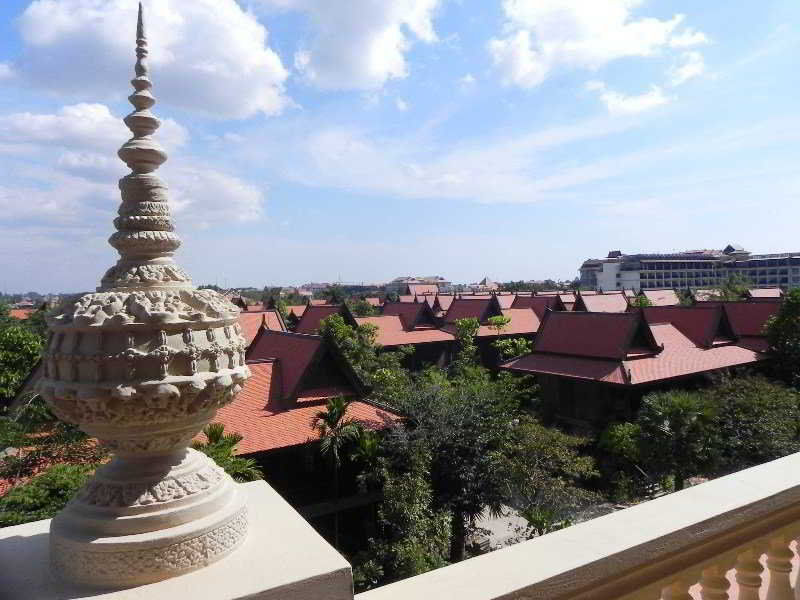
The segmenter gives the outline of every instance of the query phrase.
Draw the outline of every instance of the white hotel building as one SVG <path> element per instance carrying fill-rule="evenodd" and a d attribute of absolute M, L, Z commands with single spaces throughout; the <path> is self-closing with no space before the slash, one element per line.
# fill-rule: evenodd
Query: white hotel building
<path fill-rule="evenodd" d="M 737 245 L 729 245 L 722 250 L 697 250 L 660 254 L 625 254 L 620 251 L 611 251 L 605 259 L 587 259 L 580 267 L 580 282 L 582 287 L 601 290 L 642 289 L 692 289 L 721 285 L 730 275 L 739 274 L 754 286 L 763 287 L 779 287 L 786 289 L 800 287 L 800 252 L 759 255 L 754 255 Z"/>

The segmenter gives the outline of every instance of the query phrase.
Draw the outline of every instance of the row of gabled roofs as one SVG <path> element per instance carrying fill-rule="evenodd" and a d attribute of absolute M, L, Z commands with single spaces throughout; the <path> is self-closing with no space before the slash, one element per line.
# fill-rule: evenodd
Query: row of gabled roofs
<path fill-rule="evenodd" d="M 779 310 L 780 301 L 700 303 L 692 307 L 651 307 L 623 312 L 567 311 L 560 295 L 516 295 L 508 308 L 502 308 L 498 296 L 453 297 L 445 313 L 438 317 L 428 302 L 385 304 L 381 316 L 353 318 L 346 306 L 309 306 L 301 319 L 304 329 L 317 330 L 322 319 L 341 313 L 350 324 L 374 324 L 378 329 L 377 342 L 386 347 L 454 341 L 456 319 L 471 317 L 481 321 L 480 335 L 498 335 L 488 324 L 489 317 L 502 315 L 512 317 L 505 336 L 537 332 L 532 353 L 506 362 L 501 368 L 523 373 L 556 376 L 622 386 L 648 384 L 731 367 L 757 363 L 766 358 L 767 343 L 763 333 L 764 323 Z M 237 450 L 242 455 L 295 446 L 317 439 L 312 417 L 336 394 L 362 398 L 363 392 L 360 382 L 344 359 L 317 334 L 287 332 L 276 310 L 241 314 L 240 324 L 246 336 L 257 325 L 246 355 L 252 376 L 232 404 L 220 410 L 216 420 L 245 436 Z M 349 417 L 377 430 L 400 420 L 398 415 L 361 399 L 351 403 Z"/>
<path fill-rule="evenodd" d="M 766 359 L 768 346 L 764 333 L 764 324 L 780 309 L 780 302 L 728 302 L 687 307 L 648 307 L 626 313 L 592 312 L 549 312 L 545 317 L 530 354 L 506 362 L 502 367 L 511 371 L 539 375 L 548 375 L 627 386 L 654 383 L 716 370 L 756 363 Z"/>

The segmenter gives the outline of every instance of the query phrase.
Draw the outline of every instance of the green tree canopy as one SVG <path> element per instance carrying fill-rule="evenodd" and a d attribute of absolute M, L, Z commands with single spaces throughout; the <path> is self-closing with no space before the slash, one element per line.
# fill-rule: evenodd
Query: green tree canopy
<path fill-rule="evenodd" d="M 800 387 L 800 289 L 794 289 L 787 294 L 778 313 L 766 323 L 766 333 L 773 361 L 774 370 L 777 376 L 787 383 L 796 387 Z"/>
<path fill-rule="evenodd" d="M 19 388 L 34 367 L 42 350 L 42 338 L 32 330 L 21 323 L 0 324 L 0 399 L 10 399 L 15 396 Z"/>

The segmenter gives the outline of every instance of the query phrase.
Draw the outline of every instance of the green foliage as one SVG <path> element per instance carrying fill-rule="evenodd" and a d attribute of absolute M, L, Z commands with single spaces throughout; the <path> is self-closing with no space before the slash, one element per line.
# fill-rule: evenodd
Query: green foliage
<path fill-rule="evenodd" d="M 353 301 L 348 301 L 348 305 L 354 316 L 361 317 L 365 317 L 374 316 L 378 314 L 377 308 L 371 304 L 364 298 Z"/>
<path fill-rule="evenodd" d="M 73 425 L 57 420 L 39 395 L 31 395 L 24 399 L 17 409 L 9 415 L 0 417 L 0 448 L 14 447 L 23 450 L 0 459 L 0 477 L 15 480 L 27 477 L 47 466 L 55 464 L 93 464 L 102 461 L 107 455 L 106 450 Z"/>
<path fill-rule="evenodd" d="M 379 471 L 383 482 L 383 499 L 378 512 L 378 525 L 379 535 L 369 540 L 369 549 L 354 558 L 354 583 L 357 592 L 423 573 L 446 565 L 449 546 L 450 516 L 445 510 L 435 510 L 430 482 L 430 455 L 418 449 L 409 456 L 408 470 L 401 471 L 387 467 L 386 461 L 382 461 Z"/>
<path fill-rule="evenodd" d="M 709 299 L 725 301 L 740 301 L 744 299 L 752 284 L 747 278 L 740 274 L 732 274 L 723 283 L 718 286 L 710 288 L 711 293 Z"/>
<path fill-rule="evenodd" d="M 376 343 L 377 327 L 370 324 L 359 325 L 354 327 L 346 323 L 341 315 L 333 315 L 321 321 L 320 334 L 340 351 L 364 384 L 371 388 L 371 394 L 374 399 L 382 401 L 400 394 L 409 386 L 411 381 L 409 373 L 401 366 L 414 351 L 413 347 L 405 346 L 390 352 L 382 352 Z"/>
<path fill-rule="evenodd" d="M 777 315 L 769 319 L 765 327 L 774 369 L 777 376 L 790 385 L 800 388 L 800 289 L 792 289 L 786 296 Z"/>
<path fill-rule="evenodd" d="M 496 340 L 491 344 L 499 353 L 502 360 L 505 360 L 525 355 L 531 352 L 533 347 L 533 341 L 520 337 L 513 337 L 509 338 Z"/>
<path fill-rule="evenodd" d="M 686 478 L 700 472 L 710 464 L 713 451 L 713 407 L 703 394 L 678 390 L 664 392 L 654 392 L 643 398 L 636 423 L 639 427 L 639 450 L 642 461 L 653 474 L 663 479 L 673 475 L 676 490 L 683 489 Z"/>
<path fill-rule="evenodd" d="M 66 504 L 84 484 L 95 469 L 97 465 L 71 465 L 63 464 L 53 466 L 43 473 L 33 478 L 29 482 L 15 487 L 0 499 L 0 528 L 54 517 Z"/>
<path fill-rule="evenodd" d="M 545 427 L 532 418 L 522 416 L 513 431 L 513 441 L 505 451 L 507 458 L 507 480 L 513 491 L 513 497 L 522 514 L 529 523 L 528 536 L 541 535 L 569 525 L 575 510 L 599 499 L 597 495 L 584 489 L 582 485 L 587 481 L 597 477 L 594 461 L 580 452 L 588 440 L 566 434 L 556 429 Z"/>
<path fill-rule="evenodd" d="M 345 301 L 347 296 L 344 289 L 341 286 L 334 284 L 322 292 L 322 297 L 326 299 L 329 304 L 343 304 Z"/>
<path fill-rule="evenodd" d="M 33 368 L 40 355 L 43 343 L 41 337 L 31 329 L 20 323 L 5 323 L 0 325 L 0 399 L 9 399 L 14 397 L 20 386 Z"/>
<path fill-rule="evenodd" d="M 230 475 L 235 481 L 244 482 L 263 479 L 263 475 L 255 460 L 234 455 L 236 445 L 244 438 L 240 434 L 236 433 L 229 434 L 224 432 L 224 425 L 220 423 L 211 423 L 204 428 L 203 432 L 206 437 L 206 442 L 194 441 L 191 447 L 204 453 L 212 459 Z"/>
<path fill-rule="evenodd" d="M 496 316 L 488 318 L 488 326 L 495 331 L 496 335 L 501 335 L 503 331 L 506 327 L 511 322 L 511 318 L 501 315 Z"/>
<path fill-rule="evenodd" d="M 643 295 L 638 295 L 628 300 L 631 306 L 637 308 L 643 308 L 652 306 L 650 299 Z"/>
<path fill-rule="evenodd" d="M 717 446 L 715 453 L 715 472 L 724 474 L 760 464 L 795 452 L 800 451 L 800 439 L 798 435 L 800 424 L 800 395 L 794 390 L 772 382 L 763 377 L 744 377 L 727 380 L 705 392 L 708 400 L 714 407 L 714 423 Z"/>
<path fill-rule="evenodd" d="M 323 455 L 331 457 L 336 469 L 341 465 L 341 455 L 344 447 L 348 444 L 356 441 L 361 433 L 361 426 L 347 417 L 346 413 L 351 401 L 341 396 L 328 399 L 325 411 L 318 411 L 313 418 L 312 423 L 313 428 L 320 434 L 320 450 Z"/>
<path fill-rule="evenodd" d="M 456 341 L 457 353 L 450 365 L 450 372 L 452 377 L 464 377 L 469 376 L 469 373 L 479 368 L 477 364 L 477 348 L 475 340 L 480 324 L 478 320 L 474 318 L 456 319 Z"/>

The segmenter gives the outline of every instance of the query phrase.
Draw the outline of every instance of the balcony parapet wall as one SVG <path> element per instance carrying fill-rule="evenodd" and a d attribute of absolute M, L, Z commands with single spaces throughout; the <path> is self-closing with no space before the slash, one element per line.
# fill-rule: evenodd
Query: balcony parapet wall
<path fill-rule="evenodd" d="M 769 599 L 795 599 L 789 576 L 794 555 L 791 544 L 800 534 L 800 453 L 761 465 L 507 548 L 357 595 L 356 600 L 533 600 L 644 600 L 704 598 L 750 600 L 762 599 L 769 579 Z M 725 576 L 734 568 L 733 585 Z"/>

